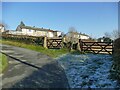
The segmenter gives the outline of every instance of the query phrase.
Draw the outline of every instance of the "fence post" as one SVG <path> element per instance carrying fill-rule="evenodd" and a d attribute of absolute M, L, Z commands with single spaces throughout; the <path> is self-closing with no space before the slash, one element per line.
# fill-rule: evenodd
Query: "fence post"
<path fill-rule="evenodd" d="M 63 42 L 67 42 L 65 40 L 65 37 L 63 37 L 62 40 Z"/>
<path fill-rule="evenodd" d="M 81 39 L 79 39 L 78 46 L 80 51 L 82 51 L 82 43 Z"/>
<path fill-rule="evenodd" d="M 78 42 L 77 46 L 77 50 L 81 51 L 80 44 L 79 40 Z"/>
<path fill-rule="evenodd" d="M 44 41 L 43 46 L 45 48 L 47 48 L 47 37 L 44 37 Z"/>
<path fill-rule="evenodd" d="M 112 43 L 112 54 L 114 54 L 114 42 L 112 41 L 111 45 Z"/>
<path fill-rule="evenodd" d="M 62 48 L 64 48 L 65 38 L 64 36 L 62 39 Z"/>

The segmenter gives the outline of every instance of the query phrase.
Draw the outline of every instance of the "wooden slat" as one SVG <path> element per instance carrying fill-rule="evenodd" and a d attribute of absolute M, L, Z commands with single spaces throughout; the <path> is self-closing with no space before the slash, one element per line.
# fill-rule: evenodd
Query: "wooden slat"
<path fill-rule="evenodd" d="M 93 49 L 101 49 L 101 47 L 90 47 Z M 106 49 L 112 49 L 112 47 L 106 47 Z M 87 46 L 83 46 L 82 48 L 87 48 Z"/>

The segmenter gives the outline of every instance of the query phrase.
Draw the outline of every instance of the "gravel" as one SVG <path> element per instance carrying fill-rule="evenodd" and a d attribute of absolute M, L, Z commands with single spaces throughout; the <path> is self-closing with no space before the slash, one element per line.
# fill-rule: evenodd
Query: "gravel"
<path fill-rule="evenodd" d="M 103 54 L 86 54 L 76 55 L 66 54 L 68 55 L 58 58 L 58 61 L 63 68 L 64 68 L 66 75 L 68 79 L 69 84 L 71 88 L 120 88 L 120 86 L 117 81 L 112 79 L 110 76 L 110 70 L 113 62 L 112 60 L 112 56 Z"/>

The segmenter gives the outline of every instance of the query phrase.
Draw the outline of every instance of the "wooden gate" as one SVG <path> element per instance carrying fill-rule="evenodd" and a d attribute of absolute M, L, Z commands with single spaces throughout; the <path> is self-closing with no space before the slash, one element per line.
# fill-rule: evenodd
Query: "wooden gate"
<path fill-rule="evenodd" d="M 81 51 L 86 51 L 96 53 L 96 54 L 101 53 L 105 53 L 112 54 L 113 52 L 113 42 L 97 42 L 93 41 L 87 42 L 79 40 L 80 44 Z"/>
<path fill-rule="evenodd" d="M 47 39 L 47 47 L 50 49 L 58 49 L 62 48 L 62 39 Z"/>

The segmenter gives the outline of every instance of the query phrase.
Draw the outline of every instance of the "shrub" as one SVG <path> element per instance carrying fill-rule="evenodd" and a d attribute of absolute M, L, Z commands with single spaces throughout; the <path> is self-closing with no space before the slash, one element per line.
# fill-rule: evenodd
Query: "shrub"
<path fill-rule="evenodd" d="M 120 80 L 120 38 L 116 39 L 114 42 L 114 46 L 113 59 L 114 60 L 113 64 L 112 71 L 114 71 L 114 76 L 115 74 L 116 79 Z"/>

